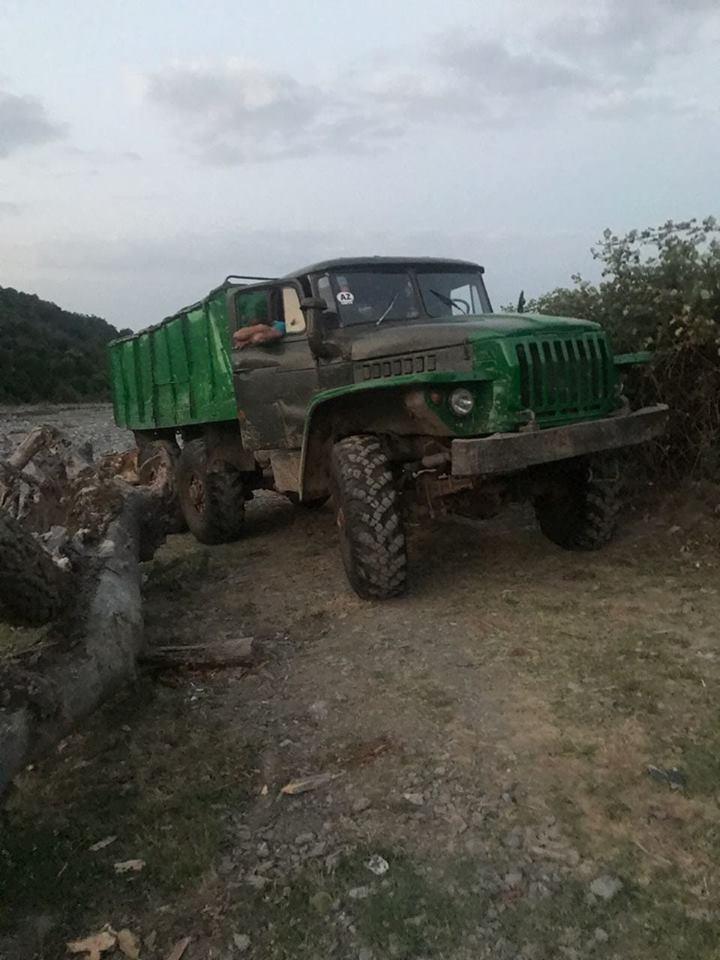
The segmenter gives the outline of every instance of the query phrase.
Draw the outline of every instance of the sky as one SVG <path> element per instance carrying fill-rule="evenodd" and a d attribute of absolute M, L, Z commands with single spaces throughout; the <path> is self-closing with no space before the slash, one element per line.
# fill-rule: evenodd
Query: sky
<path fill-rule="evenodd" d="M 598 278 L 590 249 L 606 227 L 618 231 L 720 213 L 720 0 L 376 0 L 252 0 L 194 0 L 0 0 L 0 284 L 32 292 L 70 309 L 101 315 L 121 327 L 141 328 L 198 299 L 232 273 L 278 276 L 319 259 L 348 255 L 453 256 L 481 262 L 495 307 L 569 283 L 571 273 Z"/>

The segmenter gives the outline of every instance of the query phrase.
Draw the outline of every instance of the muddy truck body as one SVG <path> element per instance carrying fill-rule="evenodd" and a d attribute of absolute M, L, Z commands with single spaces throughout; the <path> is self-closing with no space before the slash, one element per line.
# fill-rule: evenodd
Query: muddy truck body
<path fill-rule="evenodd" d="M 486 290 L 482 267 L 462 260 L 375 258 L 324 261 L 277 280 L 231 277 L 204 298 L 151 328 L 110 344 L 115 422 L 134 431 L 142 464 L 161 453 L 173 461 L 181 508 L 190 531 L 203 543 L 217 543 L 241 537 L 245 503 L 260 489 L 273 489 L 302 505 L 317 507 L 332 497 L 344 565 L 351 585 L 361 597 L 384 599 L 404 592 L 407 572 L 405 521 L 409 511 L 490 517 L 509 499 L 530 499 L 544 535 L 565 549 L 596 549 L 609 540 L 616 526 L 622 477 L 619 450 L 659 435 L 667 412 L 663 405 L 632 412 L 622 393 L 619 367 L 633 358 L 614 357 L 607 335 L 597 324 L 583 320 L 522 313 L 494 313 Z M 255 324 L 281 325 L 282 339 L 233 349 L 233 332 Z"/>

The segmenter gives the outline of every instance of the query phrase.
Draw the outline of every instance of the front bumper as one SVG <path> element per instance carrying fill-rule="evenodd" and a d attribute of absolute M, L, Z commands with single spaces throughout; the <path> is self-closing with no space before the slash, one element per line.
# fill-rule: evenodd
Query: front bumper
<path fill-rule="evenodd" d="M 621 415 L 559 427 L 523 432 L 497 434 L 484 438 L 453 440 L 451 447 L 452 476 L 464 476 L 511 473 L 531 466 L 634 445 L 656 437 L 663 432 L 666 424 L 668 407 L 662 404 Z"/>

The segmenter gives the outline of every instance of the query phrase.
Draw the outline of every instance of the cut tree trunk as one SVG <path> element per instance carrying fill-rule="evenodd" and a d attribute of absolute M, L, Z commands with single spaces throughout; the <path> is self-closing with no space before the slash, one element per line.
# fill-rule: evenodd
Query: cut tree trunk
<path fill-rule="evenodd" d="M 72 576 L 56 564 L 48 553 L 22 525 L 8 514 L 0 509 L 0 609 L 13 620 L 30 624 L 43 624 L 57 616 L 70 603 Z"/>

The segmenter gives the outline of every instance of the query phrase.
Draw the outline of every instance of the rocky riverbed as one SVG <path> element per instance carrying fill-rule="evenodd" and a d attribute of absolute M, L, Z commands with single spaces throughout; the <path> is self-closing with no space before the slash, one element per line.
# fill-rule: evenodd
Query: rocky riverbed
<path fill-rule="evenodd" d="M 96 457 L 113 450 L 123 450 L 133 445 L 132 435 L 126 430 L 119 428 L 114 424 L 111 404 L 52 405 L 0 406 L 0 457 L 4 456 L 34 427 L 45 424 L 55 427 L 72 437 L 79 444 L 90 443 Z"/>

